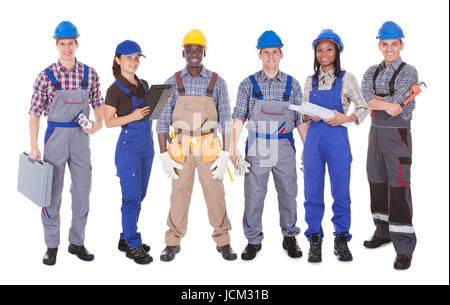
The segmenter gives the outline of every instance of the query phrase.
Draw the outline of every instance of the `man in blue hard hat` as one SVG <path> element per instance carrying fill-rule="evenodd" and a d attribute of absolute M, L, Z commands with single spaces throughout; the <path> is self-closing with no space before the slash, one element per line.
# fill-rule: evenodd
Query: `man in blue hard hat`
<path fill-rule="evenodd" d="M 371 239 L 364 242 L 364 246 L 368 248 L 377 248 L 386 243 L 392 242 L 397 254 L 394 265 L 394 269 L 408 269 L 411 263 L 412 255 L 416 245 L 416 237 L 412 222 L 412 204 L 410 182 L 410 172 L 412 160 L 412 142 L 410 129 L 412 116 L 415 105 L 414 99 L 404 106 L 403 101 L 409 97 L 411 85 L 418 83 L 418 74 L 414 67 L 402 61 L 400 54 L 404 47 L 402 28 L 394 22 L 388 21 L 382 25 L 376 38 L 379 39 L 379 49 L 383 55 L 384 59 L 381 63 L 370 67 L 363 76 L 362 87 L 363 95 L 372 111 L 372 124 L 370 129 L 367 162 L 367 171 L 370 188 L 371 210 L 376 229 Z"/>
<path fill-rule="evenodd" d="M 299 114 L 287 109 L 290 104 L 300 105 L 302 98 L 302 90 L 297 80 L 279 70 L 279 64 L 283 56 L 282 48 L 283 44 L 279 36 L 274 31 L 266 31 L 258 39 L 257 47 L 263 68 L 243 80 L 239 87 L 236 106 L 232 115 L 233 121 L 232 152 L 229 157 L 235 167 L 240 154 L 237 149 L 237 143 L 245 121 L 247 121 L 248 135 L 245 160 L 250 164 L 249 172 L 245 176 L 245 208 L 243 222 L 244 233 L 249 243 L 241 255 L 243 260 L 253 260 L 261 247 L 261 243 L 264 237 L 262 226 L 262 215 L 269 176 L 272 171 L 278 196 L 281 230 L 284 237 L 282 245 L 290 257 L 297 258 L 302 256 L 301 250 L 296 240 L 296 236 L 300 233 L 300 229 L 296 226 L 297 218 L 297 207 L 296 198 L 298 189 L 296 167 L 296 158 L 293 131 L 296 127 L 300 131 L 299 127 L 302 121 Z"/>
<path fill-rule="evenodd" d="M 95 133 L 102 128 L 103 98 L 100 91 L 99 78 L 95 70 L 80 62 L 75 57 L 75 53 L 78 47 L 78 31 L 74 24 L 68 21 L 63 21 L 56 27 L 54 37 L 59 55 L 59 60 L 48 67 L 39 74 L 34 84 L 31 105 L 29 112 L 30 116 L 29 126 L 31 147 L 30 158 L 35 161 L 41 157 L 38 141 L 39 125 L 41 115 L 47 116 L 48 125 L 45 134 L 43 159 L 53 165 L 52 193 L 50 206 L 43 208 L 41 217 L 43 222 L 45 239 L 47 250 L 42 262 L 47 265 L 54 265 L 60 240 L 60 217 L 59 213 L 62 200 L 61 196 L 63 188 L 65 167 L 67 162 L 71 175 L 72 213 L 72 223 L 69 233 L 69 252 L 84 261 L 90 261 L 94 260 L 94 255 L 88 252 L 84 246 L 85 228 L 89 211 L 89 195 L 91 187 L 91 167 L 89 143 L 89 136 Z M 77 122 L 81 113 L 89 118 L 90 106 L 94 109 L 95 121 L 91 121 L 92 129 L 83 129 Z"/>

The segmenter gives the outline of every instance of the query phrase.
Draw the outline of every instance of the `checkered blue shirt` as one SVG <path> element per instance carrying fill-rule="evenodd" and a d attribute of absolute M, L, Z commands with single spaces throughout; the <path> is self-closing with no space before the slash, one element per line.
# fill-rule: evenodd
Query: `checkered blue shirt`
<path fill-rule="evenodd" d="M 272 80 L 267 77 L 263 70 L 262 70 L 255 73 L 254 75 L 263 95 L 263 99 L 266 100 L 282 101 L 285 91 L 287 83 L 287 77 L 288 75 L 280 71 L 275 79 Z M 257 98 L 252 95 L 253 85 L 248 77 L 241 82 L 238 91 L 237 100 L 232 117 L 240 119 L 244 121 L 252 117 L 255 104 Z M 288 102 L 295 105 L 300 105 L 302 100 L 302 90 L 297 80 L 294 77 L 292 83 L 292 88 Z M 299 113 L 295 111 L 295 127 L 302 123 L 301 117 Z"/>
<path fill-rule="evenodd" d="M 230 105 L 226 83 L 225 83 L 224 79 L 219 76 L 216 82 L 212 96 L 216 106 L 220 128 L 222 134 L 230 134 L 232 125 L 231 122 L 231 112 Z M 188 71 L 186 66 L 181 72 L 181 77 L 185 90 L 186 96 L 206 96 L 206 91 L 209 85 L 213 72 L 203 67 L 202 72 L 194 78 Z M 172 122 L 172 115 L 179 93 L 178 89 L 175 89 L 170 102 L 167 103 L 156 125 L 156 133 L 169 133 Z M 169 84 L 177 84 L 175 74 L 164 83 Z"/>
<path fill-rule="evenodd" d="M 377 68 L 380 67 L 380 71 L 375 84 L 377 94 L 389 94 L 389 83 L 394 73 L 399 67 L 402 62 L 402 58 L 399 58 L 386 68 L 384 61 L 378 65 L 371 66 L 364 75 L 361 86 L 364 99 L 368 102 L 369 100 L 373 99 L 375 94 L 373 86 L 373 76 Z M 414 84 L 418 84 L 418 74 L 415 68 L 407 63 L 402 69 L 397 76 L 394 87 L 395 89 L 395 95 L 383 97 L 382 100 L 388 102 L 401 104 L 410 94 L 410 87 Z M 410 120 L 412 117 L 412 113 L 415 108 L 415 99 L 412 99 L 408 104 L 404 106 L 402 111 L 399 116 L 405 120 Z"/>

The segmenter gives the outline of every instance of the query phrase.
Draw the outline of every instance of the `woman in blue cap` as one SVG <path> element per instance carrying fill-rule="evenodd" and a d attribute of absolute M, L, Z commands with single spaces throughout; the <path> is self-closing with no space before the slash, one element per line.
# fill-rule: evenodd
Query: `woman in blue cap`
<path fill-rule="evenodd" d="M 137 229 L 137 224 L 141 207 L 141 203 L 145 197 L 151 171 L 154 155 L 154 147 L 152 131 L 152 120 L 142 120 L 149 111 L 149 107 L 141 107 L 149 87 L 146 81 L 138 78 L 135 74 L 140 64 L 140 57 L 144 56 L 139 45 L 135 41 L 125 40 L 117 46 L 113 63 L 113 74 L 116 80 L 108 89 L 105 102 L 106 106 L 105 115 L 105 122 L 107 127 L 121 127 L 121 132 L 116 146 L 115 161 L 122 191 L 122 222 L 123 232 L 121 233 L 118 247 L 120 251 L 126 252 L 126 256 L 132 259 L 139 264 L 147 264 L 152 262 L 152 257 L 148 254 L 150 247 L 142 243 L 141 236 Z"/>
<path fill-rule="evenodd" d="M 322 261 L 321 250 L 321 244 L 324 235 L 321 224 L 324 212 L 324 189 L 325 165 L 327 165 L 330 178 L 331 191 L 334 201 L 332 208 L 334 215 L 332 219 L 335 231 L 334 253 L 340 261 L 349 261 L 353 259 L 346 242 L 351 239 L 350 228 L 350 169 L 352 158 L 348 137 L 347 128 L 341 125 L 348 122 L 353 122 L 358 125 L 362 122 L 369 112 L 368 107 L 364 100 L 357 81 L 353 75 L 341 69 L 340 56 L 344 46 L 339 36 L 330 29 L 322 31 L 312 44 L 315 51 L 314 62 L 314 75 L 308 77 L 304 89 L 303 102 L 315 104 L 333 111 L 336 116 L 327 120 L 323 120 L 319 117 L 305 117 L 309 125 L 305 139 L 303 156 L 304 168 L 305 219 L 308 225 L 305 235 L 310 242 L 310 250 L 308 256 L 308 262 L 318 262 Z M 353 102 L 355 110 L 350 116 L 345 115 Z"/>

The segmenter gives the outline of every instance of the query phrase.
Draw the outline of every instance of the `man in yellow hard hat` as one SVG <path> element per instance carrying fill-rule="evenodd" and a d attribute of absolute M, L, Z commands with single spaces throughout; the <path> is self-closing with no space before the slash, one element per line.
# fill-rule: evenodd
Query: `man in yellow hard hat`
<path fill-rule="evenodd" d="M 231 132 L 231 110 L 225 81 L 215 73 L 204 68 L 202 60 L 205 55 L 206 40 L 201 30 L 192 30 L 185 37 L 183 41 L 183 56 L 186 60 L 187 66 L 166 81 L 167 84 L 176 84 L 177 87 L 158 120 L 156 128 L 161 152 L 160 158 L 164 169 L 168 176 L 172 178 L 171 206 L 167 222 L 169 227 L 165 239 L 167 246 L 159 257 L 163 261 L 171 261 L 180 250 L 180 243 L 187 230 L 188 211 L 193 188 L 196 167 L 207 206 L 210 224 L 215 228 L 212 236 L 217 245 L 217 249 L 226 260 L 235 260 L 237 256 L 230 246 L 230 237 L 228 232 L 231 228 L 226 209 L 224 185 L 222 179 L 228 169 L 229 149 L 229 136 Z M 171 125 L 176 136 L 171 137 L 168 147 L 167 142 Z M 223 147 L 217 135 L 217 128 L 222 132 Z"/>

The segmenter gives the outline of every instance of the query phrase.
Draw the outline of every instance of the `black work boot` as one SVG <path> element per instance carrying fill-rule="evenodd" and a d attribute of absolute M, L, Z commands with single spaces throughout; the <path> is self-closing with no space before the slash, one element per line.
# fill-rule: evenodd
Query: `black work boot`
<path fill-rule="evenodd" d="M 216 247 L 218 251 L 219 252 L 221 253 L 223 258 L 226 260 L 235 260 L 237 259 L 237 255 L 233 250 L 229 244 L 221 247 L 218 246 Z"/>
<path fill-rule="evenodd" d="M 127 247 L 126 251 L 126 255 L 127 257 L 132 259 L 138 264 L 147 264 L 152 263 L 153 259 L 143 247 L 142 244 L 141 246 L 135 247 Z"/>
<path fill-rule="evenodd" d="M 123 252 L 127 252 L 126 251 L 128 247 L 127 241 L 124 239 L 120 239 L 118 245 L 118 247 L 119 251 Z M 143 249 L 148 253 L 150 251 L 151 247 L 145 244 L 142 244 Z"/>
<path fill-rule="evenodd" d="M 58 248 L 47 248 L 47 250 L 43 258 L 43 264 L 50 266 L 51 266 L 56 264 L 56 259 Z"/>
<path fill-rule="evenodd" d="M 287 250 L 288 254 L 291 258 L 298 258 L 302 256 L 302 252 L 299 246 L 295 237 L 284 237 L 282 245 L 285 250 Z"/>
<path fill-rule="evenodd" d="M 321 239 L 320 234 L 311 234 L 310 239 L 310 247 L 308 255 L 308 262 L 313 262 L 311 263 L 318 262 L 322 262 L 322 243 Z"/>
<path fill-rule="evenodd" d="M 409 268 L 411 264 L 412 257 L 408 255 L 397 254 L 396 259 L 394 264 L 394 268 L 398 270 L 404 270 Z"/>
<path fill-rule="evenodd" d="M 180 245 L 176 245 L 178 246 L 167 246 L 162 252 L 160 256 L 160 260 L 163 261 L 167 262 L 171 261 L 175 258 L 176 254 L 180 252 Z"/>
<path fill-rule="evenodd" d="M 85 245 L 77 246 L 75 245 L 70 243 L 69 247 L 68 248 L 69 253 L 76 255 L 78 258 L 84 261 L 93 261 L 94 259 L 94 255 L 88 252 L 88 250 L 83 246 Z"/>
<path fill-rule="evenodd" d="M 251 260 L 255 258 L 258 251 L 260 251 L 262 246 L 261 243 L 256 245 L 250 244 L 248 244 L 244 250 L 241 255 L 241 259 L 246 260 Z"/>
<path fill-rule="evenodd" d="M 346 238 L 345 234 L 339 234 L 335 236 L 334 245 L 334 253 L 337 257 L 339 261 L 352 261 L 353 259 L 352 255 L 348 247 Z"/>
<path fill-rule="evenodd" d="M 391 242 L 391 240 L 389 239 L 385 239 L 380 237 L 374 236 L 372 236 L 370 240 L 368 240 L 364 241 L 363 245 L 367 248 L 371 248 L 372 249 L 377 248 L 384 244 Z"/>

